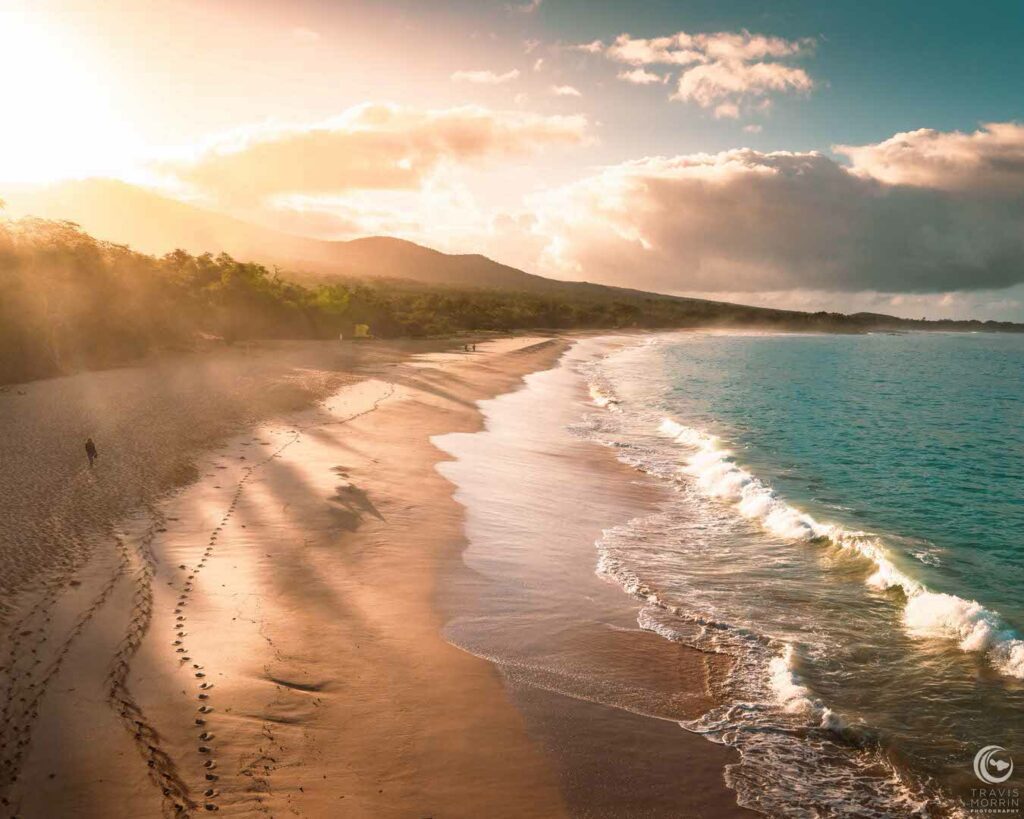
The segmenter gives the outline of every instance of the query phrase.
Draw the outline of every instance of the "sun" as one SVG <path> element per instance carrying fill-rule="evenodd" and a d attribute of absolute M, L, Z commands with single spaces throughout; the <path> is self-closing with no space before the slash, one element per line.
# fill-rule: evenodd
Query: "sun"
<path fill-rule="evenodd" d="M 41 183 L 63 178 L 100 174 L 115 175 L 135 148 L 135 139 L 116 112 L 116 86 L 108 70 L 67 22 L 51 19 L 29 5 L 16 2 L 0 9 L 0 183 Z"/>

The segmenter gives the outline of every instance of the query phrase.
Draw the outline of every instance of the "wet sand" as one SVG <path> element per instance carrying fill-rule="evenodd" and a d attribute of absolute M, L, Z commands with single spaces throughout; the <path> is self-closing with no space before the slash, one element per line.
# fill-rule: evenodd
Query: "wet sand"
<path fill-rule="evenodd" d="M 242 422 L 245 411 L 269 419 L 225 440 L 173 406 L 163 420 L 125 411 L 124 424 L 149 429 L 195 470 L 192 483 L 172 493 L 175 458 L 168 457 L 151 485 L 149 466 L 110 458 L 81 480 L 102 479 L 104 467 L 145 501 L 126 517 L 131 497 L 100 506 L 87 548 L 68 550 L 63 578 L 22 597 L 8 616 L 3 676 L 2 795 L 5 812 L 21 816 L 153 816 L 220 811 L 239 816 L 461 816 L 664 815 L 674 803 L 677 815 L 726 815 L 736 809 L 720 778 L 727 752 L 682 732 L 678 726 L 508 682 L 492 664 L 446 642 L 438 589 L 464 549 L 463 512 L 436 466 L 441 457 L 430 436 L 479 428 L 476 401 L 513 389 L 524 374 L 551 365 L 565 345 L 558 340 L 520 339 L 481 345 L 481 352 L 402 361 L 411 350 L 378 348 L 346 367 L 331 355 L 297 375 L 293 350 L 263 373 L 252 371 L 248 396 L 263 395 L 266 378 L 308 380 L 283 406 L 242 407 L 228 422 Z M 191 380 L 181 369 L 180 382 L 145 374 L 143 382 L 188 395 L 187 384 L 224 383 L 225 377 Z M 617 778 L 601 774 L 601 756 L 626 764 Z M 3 503 L 36 493 L 7 483 Z M 322 406 L 306 411 L 294 406 L 329 393 Z M 586 783 L 604 779 L 598 797 L 588 800 Z M 186 448 L 172 441 L 185 428 L 195 437 Z M 641 790 L 657 782 L 656 811 Z M 30 560 L 20 571 L 44 577 Z M 53 381 L 28 387 L 45 394 Z M 47 411 L 69 414 L 56 400 Z"/>

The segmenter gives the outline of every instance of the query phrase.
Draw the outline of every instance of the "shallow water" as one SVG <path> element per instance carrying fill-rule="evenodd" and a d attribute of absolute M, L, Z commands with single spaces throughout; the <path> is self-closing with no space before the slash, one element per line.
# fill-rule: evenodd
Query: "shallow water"
<path fill-rule="evenodd" d="M 983 745 L 1002 745 L 1012 753 L 1024 726 L 1024 649 L 1020 590 L 1024 579 L 1024 395 L 1024 338 L 992 335 L 814 336 L 683 334 L 664 337 L 605 356 L 585 369 L 596 403 L 605 409 L 584 434 L 616 448 L 623 460 L 672 484 L 677 495 L 662 512 L 609 532 L 600 545 L 603 571 L 653 603 L 641 615 L 642 624 L 669 638 L 735 655 L 740 664 L 721 692 L 726 705 L 687 726 L 740 749 L 744 760 L 729 773 L 743 801 L 775 813 L 798 815 L 825 811 L 853 816 L 951 812 L 971 798 L 973 756 Z"/>
<path fill-rule="evenodd" d="M 779 816 L 942 816 L 971 812 L 974 753 L 987 744 L 1018 750 L 1024 719 L 1024 645 L 1021 641 L 1024 509 L 1024 338 L 992 335 L 809 336 L 682 333 L 648 337 L 588 339 L 577 344 L 552 372 L 530 375 L 523 390 L 483 404 L 487 430 L 438 442 L 458 460 L 441 466 L 467 510 L 468 550 L 476 597 L 449 626 L 452 642 L 499 662 L 516 680 L 681 723 L 685 728 L 740 752 L 725 777 L 742 804 Z M 688 655 L 663 656 L 646 641 L 656 636 L 664 645 L 683 644 L 732 658 L 730 673 L 707 672 Z M 634 472 L 610 471 L 594 458 L 595 445 L 607 446 Z M 693 696 L 695 677 L 712 696 Z"/>

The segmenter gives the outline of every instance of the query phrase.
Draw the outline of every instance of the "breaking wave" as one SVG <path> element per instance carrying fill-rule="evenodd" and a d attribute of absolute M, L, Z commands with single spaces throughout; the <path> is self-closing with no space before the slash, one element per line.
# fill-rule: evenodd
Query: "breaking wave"
<path fill-rule="evenodd" d="M 915 637 L 953 640 L 962 651 L 985 653 L 993 667 L 1004 675 L 1024 680 L 1024 639 L 997 614 L 978 603 L 949 594 L 932 591 L 897 567 L 880 538 L 869 533 L 849 530 L 837 525 L 817 521 L 810 515 L 789 505 L 761 480 L 737 464 L 730 450 L 723 448 L 716 437 L 669 419 L 663 419 L 658 432 L 691 451 L 681 471 L 693 477 L 700 491 L 709 497 L 732 503 L 741 515 L 758 521 L 771 534 L 790 540 L 828 542 L 847 553 L 868 560 L 875 571 L 865 580 L 869 586 L 879 589 L 896 589 L 904 595 L 903 626 Z"/>

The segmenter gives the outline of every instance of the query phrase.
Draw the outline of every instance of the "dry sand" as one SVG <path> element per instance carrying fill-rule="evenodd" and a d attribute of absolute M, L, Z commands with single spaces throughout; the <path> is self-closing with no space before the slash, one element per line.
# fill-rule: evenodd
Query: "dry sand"
<path fill-rule="evenodd" d="M 403 361 L 410 348 L 366 347 L 344 360 L 329 348 L 276 350 L 241 368 L 235 360 L 214 375 L 190 376 L 188 360 L 133 374 L 108 433 L 141 429 L 132 457 L 103 459 L 107 434 L 96 436 L 102 458 L 93 474 L 77 468 L 70 487 L 53 475 L 71 455 L 47 463 L 49 441 L 30 412 L 5 417 L 6 436 L 33 429 L 33 448 L 19 453 L 18 467 L 39 481 L 0 483 L 0 498 L 17 523 L 51 538 L 18 563 L 19 533 L 7 537 L 7 584 L 36 576 L 36 587 L 18 597 L 6 620 L 0 739 L 0 792 L 7 813 L 26 817 L 173 816 L 180 807 L 238 815 L 425 817 L 608 815 L 730 815 L 737 810 L 720 777 L 728 753 L 663 722 L 506 684 L 490 663 L 445 643 L 436 598 L 438 578 L 463 546 L 462 512 L 435 466 L 441 456 L 428 439 L 437 434 L 478 428 L 477 400 L 514 388 L 523 374 L 551 364 L 565 344 L 558 340 L 518 339 L 481 345 L 481 352 Z M 59 444 L 75 449 L 77 412 L 68 396 L 98 395 L 89 423 L 103 423 L 117 372 L 30 385 L 25 397 L 59 425 Z M 582 783 L 608 779 L 596 762 L 603 756 L 625 764 L 624 774 L 601 785 L 601 804 L 589 803 Z M 69 546 L 60 529 L 83 507 L 94 516 Z M 224 424 L 274 417 L 224 441 L 221 412 L 230 413 Z M 290 385 L 281 404 L 266 399 L 266 383 Z M 296 410 L 295 405 L 327 393 L 331 396 L 316 409 Z M 61 503 L 42 515 L 37 507 L 55 492 Z M 117 485 L 105 492 L 81 488 L 104 481 Z M 645 787 L 657 789 L 656 799 L 633 799 Z M 49 548 L 60 571 L 44 573 Z M 174 494 L 166 491 L 191 476 L 194 481 Z M 218 436 L 221 446 L 192 458 Z"/>

